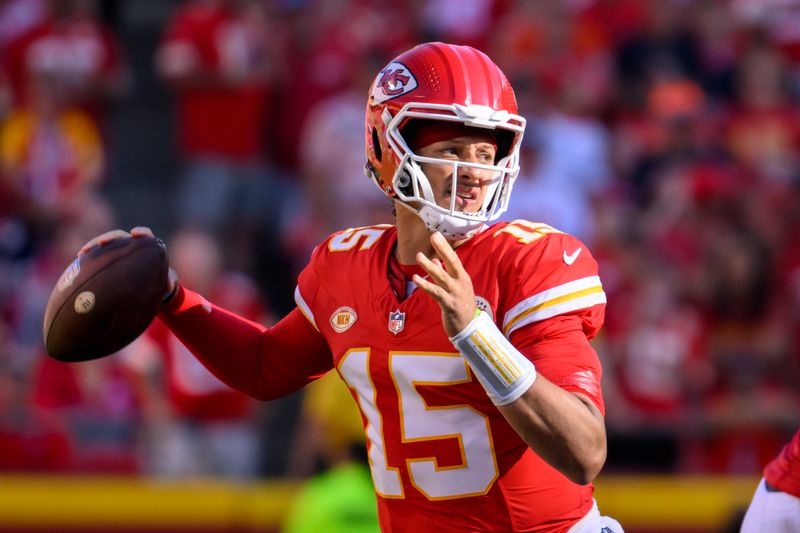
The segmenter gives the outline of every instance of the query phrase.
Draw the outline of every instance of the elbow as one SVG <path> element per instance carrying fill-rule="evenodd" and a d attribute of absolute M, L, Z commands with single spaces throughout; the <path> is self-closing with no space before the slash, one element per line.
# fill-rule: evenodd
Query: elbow
<path fill-rule="evenodd" d="M 566 473 L 567 477 L 573 482 L 579 485 L 587 485 L 593 482 L 600 472 L 604 463 L 602 462 L 595 464 L 579 465 L 573 468 L 571 472 Z"/>
<path fill-rule="evenodd" d="M 595 478 L 599 475 L 605 463 L 607 451 L 605 444 L 595 448 L 574 461 L 569 467 L 561 471 L 565 476 L 573 482 L 580 485 L 587 485 L 593 482 Z"/>

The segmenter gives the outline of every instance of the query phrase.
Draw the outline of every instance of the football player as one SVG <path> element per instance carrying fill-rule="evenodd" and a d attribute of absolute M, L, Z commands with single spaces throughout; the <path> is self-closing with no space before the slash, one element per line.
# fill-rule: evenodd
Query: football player
<path fill-rule="evenodd" d="M 601 328 L 606 301 L 595 261 L 584 243 L 549 226 L 523 220 L 493 224 L 507 206 L 515 178 L 525 121 L 518 113 L 514 93 L 504 74 L 486 55 L 470 47 L 428 42 L 399 55 L 376 76 L 369 93 L 366 114 L 366 173 L 395 204 L 396 224 L 346 229 L 331 236 L 316 248 L 296 284 L 296 309 L 272 328 L 265 328 L 223 310 L 174 281 L 159 317 L 213 373 L 230 385 L 257 398 L 270 399 L 291 393 L 334 368 L 348 385 L 363 417 L 382 531 L 499 532 L 522 531 L 588 533 L 614 533 L 623 531 L 615 520 L 601 516 L 593 497 L 592 483 L 604 464 L 606 451 L 600 362 L 589 341 Z M 117 230 L 91 240 L 81 251 L 128 233 Z M 151 235 L 147 228 L 134 228 L 133 235 Z"/>
<path fill-rule="evenodd" d="M 740 533 L 791 533 L 800 531 L 800 430 L 797 431 L 789 443 L 785 446 L 777 457 L 766 466 L 763 478 L 758 486 L 745 516 Z"/>

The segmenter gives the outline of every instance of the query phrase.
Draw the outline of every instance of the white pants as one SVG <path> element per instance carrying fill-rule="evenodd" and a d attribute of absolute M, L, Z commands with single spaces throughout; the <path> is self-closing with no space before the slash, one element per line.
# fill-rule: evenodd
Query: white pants
<path fill-rule="evenodd" d="M 741 533 L 795 533 L 800 532 L 800 498 L 781 492 L 773 492 L 766 489 L 765 480 L 762 478 L 755 492 L 742 524 Z"/>
<path fill-rule="evenodd" d="M 591 510 L 581 520 L 571 527 L 568 533 L 624 533 L 623 529 L 619 523 L 614 519 L 606 516 L 601 516 L 596 501 L 595 501 Z"/>

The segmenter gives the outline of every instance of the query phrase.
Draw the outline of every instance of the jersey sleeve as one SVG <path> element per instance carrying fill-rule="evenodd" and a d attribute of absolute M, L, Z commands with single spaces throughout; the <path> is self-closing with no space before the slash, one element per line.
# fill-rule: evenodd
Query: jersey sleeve
<path fill-rule="evenodd" d="M 506 277 L 510 289 L 500 316 L 502 331 L 521 352 L 534 362 L 539 373 L 565 390 L 586 394 L 604 413 L 604 406 L 600 385 L 602 374 L 599 358 L 589 342 L 600 330 L 604 317 L 606 298 L 598 273 L 598 266 L 585 244 L 567 234 L 554 233 L 517 250 L 511 262 L 513 267 Z"/>
<path fill-rule="evenodd" d="M 322 250 L 323 244 L 314 249 L 310 260 L 306 267 L 302 270 L 298 277 L 297 285 L 295 289 L 294 298 L 298 309 L 303 315 L 314 329 L 319 333 L 319 328 L 314 311 L 318 304 L 318 297 L 320 293 L 320 277 L 316 269 L 321 261 Z"/>
<path fill-rule="evenodd" d="M 268 328 L 227 311 L 209 302 L 194 292 L 179 286 L 179 291 L 174 300 L 160 312 L 159 317 L 181 341 L 213 374 L 230 387 L 261 400 L 274 399 L 291 393 L 323 375 L 333 367 L 333 359 L 326 341 L 297 310 L 291 312 L 272 328 Z"/>

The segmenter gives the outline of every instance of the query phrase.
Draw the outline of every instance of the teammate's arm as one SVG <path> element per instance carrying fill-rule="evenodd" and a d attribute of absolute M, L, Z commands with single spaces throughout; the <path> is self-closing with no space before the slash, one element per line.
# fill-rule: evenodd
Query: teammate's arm
<path fill-rule="evenodd" d="M 430 281 L 414 275 L 414 282 L 436 300 L 442 309 L 442 321 L 447 334 L 464 355 L 475 373 L 500 411 L 525 442 L 540 456 L 574 482 L 588 484 L 596 477 L 606 459 L 606 437 L 603 417 L 600 411 L 586 395 L 567 391 L 538 374 L 530 361 L 504 337 L 491 320 L 476 312 L 474 293 L 471 280 L 449 243 L 438 232 L 431 236 L 432 246 L 442 261 L 427 258 L 424 254 L 417 254 L 417 260 L 430 276 Z M 495 352 L 501 354 L 498 361 L 493 359 Z"/>

